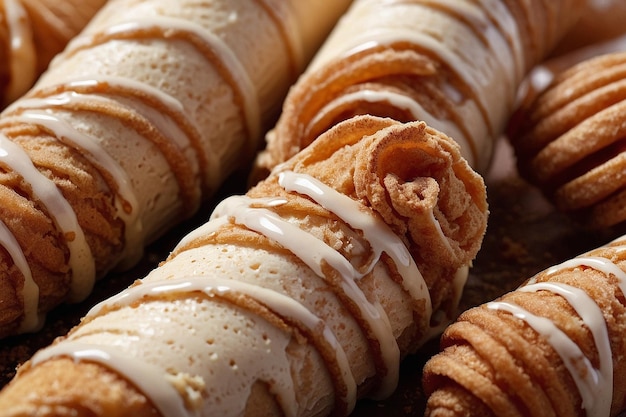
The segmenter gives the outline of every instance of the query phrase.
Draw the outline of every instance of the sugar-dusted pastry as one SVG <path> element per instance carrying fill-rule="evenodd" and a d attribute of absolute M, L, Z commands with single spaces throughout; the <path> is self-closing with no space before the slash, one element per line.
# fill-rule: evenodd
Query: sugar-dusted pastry
<path fill-rule="evenodd" d="M 70 40 L 80 32 L 98 10 L 105 4 L 107 0 L 4 0 L 0 5 L 0 107 L 10 103 L 26 92 L 34 83 L 37 78 L 46 68 L 52 58 L 63 49 Z"/>
<path fill-rule="evenodd" d="M 30 92 L 12 104 L 0 116 L 0 246 L 0 337 L 20 331 L 35 331 L 42 321 L 40 316 L 61 302 L 82 300 L 91 291 L 94 281 L 112 268 L 133 265 L 140 255 L 144 246 L 164 231 L 195 212 L 203 199 L 210 197 L 227 175 L 251 162 L 265 131 L 273 121 L 285 92 L 347 5 L 348 1 L 219 0 L 215 1 L 168 0 L 113 0 L 107 3 L 78 37 L 55 59 Z"/>
<path fill-rule="evenodd" d="M 267 136 L 267 150 L 259 155 L 255 176 L 260 177 L 269 169 L 292 155 L 333 124 L 356 114 L 371 114 L 403 121 L 422 120 L 459 142 L 464 156 L 479 172 L 484 172 L 491 161 L 493 144 L 501 134 L 514 107 L 518 87 L 527 71 L 543 57 L 578 16 L 584 2 L 579 0 L 538 1 L 448 0 L 356 0 L 329 37 L 305 72 L 287 96 L 281 117 L 276 126 Z"/>
<path fill-rule="evenodd" d="M 2 417 L 30 416 L 53 409 L 55 416 L 302 416 L 347 415 L 360 397 L 382 398 L 391 393 L 397 383 L 400 360 L 438 332 L 454 313 L 470 264 L 481 244 L 487 217 L 486 191 L 482 178 L 467 165 L 454 141 L 420 121 L 404 124 L 392 120 L 359 115 L 333 127 L 245 194 L 223 199 L 208 222 L 186 236 L 162 264 L 125 291 L 95 306 L 70 334 L 37 353 L 0 394 Z"/>
<path fill-rule="evenodd" d="M 615 416 L 626 409 L 626 306 L 624 300 L 626 293 L 626 235 L 608 244 L 540 272 L 516 290 L 493 301 L 466 311 L 444 332 L 441 343 L 442 351 L 429 360 L 424 369 L 424 385 L 428 399 L 426 415 L 430 417 L 512 416 L 605 417 Z"/>
<path fill-rule="evenodd" d="M 625 135 L 624 100 L 626 93 L 626 52 L 611 52 L 608 48 L 604 54 L 589 57 L 561 72 L 555 67 L 551 74 L 546 66 L 546 74 L 554 77 L 547 87 L 525 101 L 515 115 L 508 130 L 510 140 L 514 148 L 520 174 L 530 182 L 540 188 L 559 210 L 573 214 L 591 227 L 604 228 L 622 224 L 626 218 L 626 180 L 623 175 L 626 164 L 623 139 Z M 609 43 L 605 47 L 615 48 L 617 44 Z"/>

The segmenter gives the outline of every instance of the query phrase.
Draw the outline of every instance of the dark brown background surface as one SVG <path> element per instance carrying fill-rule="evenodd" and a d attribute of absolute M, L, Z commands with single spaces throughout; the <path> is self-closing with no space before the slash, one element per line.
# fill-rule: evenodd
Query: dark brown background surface
<path fill-rule="evenodd" d="M 485 174 L 491 215 L 483 247 L 474 264 L 462 303 L 462 309 L 488 301 L 505 292 L 513 289 L 532 274 L 559 262 L 601 245 L 616 237 L 616 233 L 593 233 L 584 230 L 569 218 L 554 211 L 541 195 L 517 176 L 510 149 L 503 139 L 498 146 L 491 172 Z M 212 207 L 209 203 L 197 216 L 181 225 L 149 247 L 142 262 L 132 270 L 121 274 L 113 274 L 98 283 L 92 296 L 81 304 L 64 306 L 50 314 L 44 329 L 36 334 L 0 340 L 0 386 L 6 384 L 14 374 L 16 366 L 26 360 L 39 348 L 47 345 L 57 336 L 65 334 L 94 303 L 122 290 L 134 280 L 142 277 L 159 262 L 187 231 L 205 221 Z M 361 401 L 352 415 L 365 417 L 423 415 L 424 401 L 420 386 L 421 369 L 426 359 L 437 350 L 437 339 L 425 345 L 418 353 L 406 359 L 402 365 L 400 386 L 392 397 L 383 402 Z M 213 201 L 218 201 L 227 194 L 244 192 L 240 184 L 244 184 L 243 175 L 233 177 Z"/>

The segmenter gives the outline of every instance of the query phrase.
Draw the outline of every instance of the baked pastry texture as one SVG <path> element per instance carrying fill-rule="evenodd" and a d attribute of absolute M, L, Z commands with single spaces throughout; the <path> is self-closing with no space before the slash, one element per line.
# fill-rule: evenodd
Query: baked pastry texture
<path fill-rule="evenodd" d="M 203 200 L 208 199 L 230 173 L 248 166 L 260 144 L 264 132 L 274 120 L 285 92 L 338 18 L 349 1 L 302 2 L 298 1 L 245 0 L 197 1 L 185 0 L 109 1 L 85 28 L 54 61 L 30 92 L 11 104 L 0 116 L 0 244 L 0 336 L 38 329 L 44 313 L 64 301 L 79 301 L 89 294 L 95 280 L 115 267 L 124 268 L 137 262 L 145 245 L 183 219 L 195 213 Z"/>
<path fill-rule="evenodd" d="M 98 10 L 105 4 L 107 0 L 4 0 L 0 5 L 0 106 L 4 106 L 21 96 L 33 85 L 37 78 L 46 68 L 52 58 L 63 49 L 70 40 L 80 32 Z"/>
<path fill-rule="evenodd" d="M 558 209 L 571 214 L 591 228 L 607 228 L 623 224 L 626 219 L 626 181 L 623 177 L 626 161 L 624 150 L 624 105 L 626 78 L 626 53 L 610 51 L 618 45 L 608 42 L 596 51 L 606 51 L 598 56 L 588 57 L 561 72 L 556 65 L 550 74 L 551 67 L 546 66 L 545 72 L 553 77 L 546 88 L 537 90 L 536 95 L 523 102 L 510 123 L 508 135 L 514 149 L 520 174 L 533 185 L 537 186 Z"/>
<path fill-rule="evenodd" d="M 516 290 L 490 302 L 462 313 L 458 320 L 445 330 L 441 342 L 442 352 L 434 356 L 425 364 L 423 382 L 428 399 L 426 415 L 431 417 L 472 416 L 585 416 L 604 417 L 615 416 L 625 409 L 626 372 L 626 307 L 624 301 L 626 290 L 626 235 L 614 241 L 540 272 Z"/>
<path fill-rule="evenodd" d="M 370 114 L 402 121 L 422 120 L 458 141 L 465 157 L 478 172 L 484 172 L 491 161 L 494 141 L 500 137 L 514 108 L 518 88 L 528 70 L 542 59 L 578 17 L 585 2 L 578 0 L 541 1 L 506 1 L 356 0 L 335 28 L 303 75 L 291 90 L 285 101 L 282 114 L 276 126 L 267 136 L 267 149 L 259 155 L 253 181 L 309 143 L 320 133 L 339 121 L 357 114 Z"/>
<path fill-rule="evenodd" d="M 400 360 L 437 333 L 453 317 L 471 262 L 480 248 L 487 221 L 486 190 L 481 176 L 470 168 L 453 140 L 420 122 L 402 124 L 391 119 L 359 116 L 337 124 L 243 195 L 226 198 L 216 208 L 208 222 L 184 237 L 167 260 L 130 288 L 94 307 L 74 330 L 34 356 L 0 394 L 2 417 L 41 415 L 70 416 L 194 416 L 347 415 L 359 397 L 383 398 L 391 392 L 397 383 Z"/>

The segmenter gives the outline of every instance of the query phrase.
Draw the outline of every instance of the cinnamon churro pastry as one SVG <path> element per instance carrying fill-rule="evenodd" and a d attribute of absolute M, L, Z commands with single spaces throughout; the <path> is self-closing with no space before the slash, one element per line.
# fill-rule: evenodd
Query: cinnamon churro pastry
<path fill-rule="evenodd" d="M 581 416 L 606 417 L 615 416 L 625 409 L 626 373 L 626 307 L 623 302 L 626 291 L 626 237 L 622 236 L 610 243 L 540 272 L 516 290 L 490 302 L 462 313 L 458 320 L 444 331 L 441 343 L 442 351 L 426 363 L 423 380 L 428 399 L 426 415 L 430 417 L 475 416 Z"/>
<path fill-rule="evenodd" d="M 0 5 L 0 103 L 2 107 L 24 94 L 35 82 L 37 78 L 46 68 L 53 57 L 62 50 L 72 38 L 78 34 L 107 0 L 4 0 Z"/>
<path fill-rule="evenodd" d="M 95 280 L 115 267 L 122 268 L 135 264 L 145 245 L 196 211 L 203 200 L 209 198 L 229 174 L 248 165 L 257 150 L 264 131 L 272 124 L 286 90 L 347 6 L 348 1 L 303 2 L 299 1 L 245 0 L 192 1 L 186 0 L 116 0 L 108 2 L 85 28 L 52 63 L 33 88 L 0 115 L 0 297 L 0 336 L 36 330 L 42 321 L 42 315 L 63 301 L 80 301 L 90 293 Z"/>
<path fill-rule="evenodd" d="M 400 360 L 434 335 L 453 317 L 469 267 L 481 244 L 487 220 L 486 190 L 481 176 L 470 168 L 454 141 L 422 122 L 402 124 L 391 119 L 358 116 L 336 125 L 242 196 L 228 197 L 217 206 L 209 221 L 185 237 L 163 263 L 130 288 L 94 307 L 70 334 L 37 353 L 0 394 L 2 417 L 32 416 L 49 411 L 56 416 L 299 416 L 348 415 L 360 397 L 382 398 L 389 394 L 397 384 Z"/>
<path fill-rule="evenodd" d="M 509 125 L 508 136 L 514 148 L 520 174 L 533 185 L 537 186 L 558 209 L 571 214 L 593 228 L 606 228 L 622 224 L 625 219 L 626 181 L 623 177 L 626 161 L 624 150 L 624 105 L 626 78 L 626 53 L 607 50 L 605 54 L 590 57 L 561 72 L 554 70 L 554 77 L 547 87 L 522 104 Z"/>
<path fill-rule="evenodd" d="M 305 146 L 320 133 L 339 121 L 357 114 L 369 114 L 393 118 L 400 121 L 422 120 L 459 142 L 464 156 L 479 172 L 484 172 L 491 161 L 494 141 L 501 135 L 514 108 L 518 88 L 528 70 L 547 54 L 550 49 L 578 17 L 584 2 L 579 0 L 540 1 L 392 0 L 356 0 L 340 21 L 305 72 L 288 94 L 278 124 L 267 136 L 267 149 L 259 155 L 254 180 Z"/>

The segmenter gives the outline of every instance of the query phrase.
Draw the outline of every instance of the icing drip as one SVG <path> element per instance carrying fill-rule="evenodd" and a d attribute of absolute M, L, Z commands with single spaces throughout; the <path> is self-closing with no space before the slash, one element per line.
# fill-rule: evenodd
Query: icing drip
<path fill-rule="evenodd" d="M 306 264 L 319 276 L 324 277 L 322 266 L 322 261 L 327 263 L 338 272 L 341 278 L 340 285 L 342 292 L 353 301 L 354 305 L 359 309 L 360 316 L 367 322 L 369 329 L 380 346 L 387 373 L 384 377 L 381 388 L 381 396 L 388 394 L 390 389 L 396 385 L 398 376 L 397 372 L 399 359 L 399 351 L 387 316 L 378 302 L 369 302 L 355 281 L 365 275 L 355 270 L 348 260 L 335 250 L 322 241 L 295 225 L 283 220 L 270 210 L 250 207 L 257 201 L 242 196 L 229 198 L 220 203 L 214 212 L 214 216 L 232 216 L 235 222 L 243 225 L 274 240 L 291 251 Z"/>
<path fill-rule="evenodd" d="M 79 225 L 75 214 L 71 206 L 54 183 L 37 170 L 26 152 L 19 146 L 3 135 L 0 135 L 0 163 L 17 173 L 31 186 L 34 195 L 45 207 L 48 213 L 63 233 L 70 252 L 69 261 L 72 277 L 69 299 L 73 301 L 82 300 L 90 293 L 95 281 L 95 266 L 91 251 L 87 243 L 82 229 Z M 7 241 L 11 247 L 8 251 L 12 253 L 23 253 L 21 248 L 13 246 L 14 240 Z M 30 274 L 30 271 L 23 271 L 24 275 Z"/>
<path fill-rule="evenodd" d="M 234 53 L 224 41 L 199 25 L 180 19 L 161 16 L 151 16 L 112 26 L 105 31 L 89 38 L 76 38 L 65 53 L 72 54 L 82 49 L 88 48 L 115 39 L 134 39 L 140 37 L 165 37 L 166 32 L 168 38 L 181 39 L 188 42 L 198 49 L 206 58 L 209 62 L 213 63 L 222 77 L 229 85 L 237 99 L 247 125 L 249 145 L 252 150 L 256 150 L 256 140 L 261 133 L 261 127 L 260 104 L 253 83 L 242 64 Z"/>
<path fill-rule="evenodd" d="M 145 283 L 133 287 L 108 300 L 97 305 L 87 314 L 87 318 L 96 316 L 106 309 L 130 306 L 139 301 L 148 297 L 158 297 L 164 294 L 202 292 L 209 296 L 219 296 L 232 292 L 252 297 L 285 319 L 296 322 L 311 334 L 320 335 L 324 338 L 324 342 L 335 355 L 333 364 L 339 367 L 339 376 L 346 395 L 340 400 L 347 404 L 348 410 L 353 410 L 356 399 L 356 384 L 352 375 L 346 354 L 332 331 L 326 326 L 324 322 L 297 301 L 281 293 L 252 284 L 235 280 L 210 277 L 195 276 L 190 278 L 181 278 Z M 281 405 L 287 416 L 296 415 L 296 401 L 291 380 L 277 385 L 283 387 L 280 393 Z M 151 398 L 158 398 L 155 393 L 147 395 Z M 141 375 L 133 375 L 135 379 Z M 121 369 L 114 364 L 115 369 Z"/>
<path fill-rule="evenodd" d="M 138 215 L 138 203 L 127 174 L 113 158 L 98 144 L 97 140 L 90 136 L 77 130 L 66 122 L 50 113 L 45 111 L 27 110 L 16 116 L 10 116 L 7 120 L 14 120 L 21 123 L 36 124 L 50 130 L 58 140 L 82 152 L 89 162 L 102 169 L 113 178 L 114 184 L 112 188 L 117 192 L 120 198 L 115 201 L 118 209 L 118 214 L 123 220 L 125 224 L 125 234 L 124 259 L 128 259 L 133 264 L 143 253 L 141 241 L 141 222 Z"/>
<path fill-rule="evenodd" d="M 363 206 L 356 201 L 338 192 L 314 178 L 289 171 L 279 173 L 279 183 L 286 191 L 299 193 L 310 197 L 323 207 L 332 212 L 355 229 L 359 229 L 372 246 L 375 253 L 366 271 L 359 273 L 358 278 L 370 273 L 384 252 L 392 258 L 403 280 L 402 285 L 414 300 L 423 301 L 426 307 L 426 315 L 430 316 L 432 312 L 431 302 L 426 283 L 418 268 L 405 245 L 389 227 L 372 213 L 364 211 Z M 443 240 L 447 240 L 444 235 Z"/>
<path fill-rule="evenodd" d="M 24 277 L 24 282 L 22 292 L 24 311 L 24 318 L 21 324 L 20 330 L 25 331 L 38 330 L 44 322 L 38 314 L 39 290 L 38 285 L 34 282 L 31 271 L 24 254 L 14 236 L 7 227 L 4 222 L 0 222 L 0 243 L 7 251 L 18 269 Z"/>
<path fill-rule="evenodd" d="M 201 196 L 197 177 L 200 166 L 197 149 L 189 141 L 189 132 L 164 115 L 173 112 L 182 113 L 180 102 L 148 85 L 120 78 L 102 77 L 104 81 L 84 80 L 76 80 L 66 84 L 67 91 L 45 97 L 28 97 L 20 100 L 6 110 L 3 115 L 11 115 L 27 109 L 78 109 L 96 112 L 115 118 L 123 118 L 126 114 L 118 115 L 114 109 L 119 109 L 123 112 L 137 114 L 142 120 L 136 120 L 137 124 L 144 124 L 144 131 L 138 132 L 154 143 L 170 163 L 180 186 L 181 199 L 190 207 L 196 207 Z M 210 162 L 202 159 L 202 163 L 211 166 L 205 168 L 208 173 L 208 180 L 214 187 L 218 180 L 219 163 L 212 164 L 217 157 L 213 157 Z M 113 91 L 106 90 L 107 94 L 119 95 L 118 99 L 111 99 L 103 95 L 98 95 L 98 88 L 104 83 L 113 87 Z M 143 105 L 149 102 L 145 107 L 125 106 L 123 101 L 137 95 Z M 87 90 L 85 94 L 74 91 Z"/>
<path fill-rule="evenodd" d="M 537 316 L 514 304 L 506 302 L 492 302 L 487 304 L 487 308 L 505 311 L 524 321 L 548 341 L 561 358 L 575 382 L 581 396 L 582 404 L 588 416 L 599 417 L 609 417 L 613 394 L 613 366 L 611 346 L 606 323 L 599 305 L 583 290 L 566 284 L 555 282 L 538 282 L 535 276 L 517 290 L 525 292 L 549 291 L 566 299 L 592 333 L 593 338 L 600 360 L 599 368 L 595 368 L 576 344 L 549 319 Z M 574 269 L 580 267 L 592 268 L 608 276 L 612 274 L 618 281 L 618 288 L 626 296 L 626 272 L 607 258 L 596 256 L 579 256 L 547 269 L 543 275 L 548 277 L 566 269 Z M 617 253 L 626 250 L 624 242 L 615 241 L 609 246 Z"/>
<path fill-rule="evenodd" d="M 318 275 L 325 279 L 322 263 L 329 264 L 338 274 L 341 291 L 352 300 L 374 341 L 380 345 L 380 354 L 385 366 L 380 375 L 382 381 L 376 396 L 381 397 L 388 395 L 397 385 L 399 362 L 399 350 L 387 316 L 379 302 L 368 300 L 357 284 L 358 280 L 372 271 L 384 252 L 395 262 L 405 290 L 416 300 L 426 305 L 426 316 L 431 316 L 431 302 L 426 283 L 404 244 L 385 224 L 357 202 L 307 175 L 286 171 L 280 173 L 279 183 L 285 190 L 306 195 L 359 231 L 372 247 L 373 256 L 369 264 L 358 270 L 343 256 L 324 242 L 277 215 L 271 208 L 288 202 L 281 198 L 252 198 L 245 196 L 229 197 L 218 205 L 207 223 L 186 236 L 174 250 L 185 250 L 184 246 L 196 239 L 215 231 L 225 224 L 234 221 L 273 239 L 296 255 Z M 146 280 L 95 306 L 87 315 L 86 326 L 99 317 L 124 308 L 136 308 L 138 303 L 167 298 L 173 294 L 201 292 L 210 297 L 226 297 L 239 294 L 247 296 L 263 305 L 289 323 L 305 330 L 304 334 L 321 335 L 321 341 L 315 336 L 312 341 L 318 349 L 321 344 L 332 349 L 324 349 L 331 374 L 338 393 L 345 393 L 338 399 L 350 413 L 356 401 L 357 387 L 345 352 L 334 334 L 324 321 L 297 300 L 279 292 L 247 282 L 200 275 L 191 277 Z M 292 381 L 285 375 L 274 377 L 273 391 L 286 415 L 294 415 L 298 409 Z M 37 355 L 36 360 L 41 361 L 56 356 L 68 356 L 80 361 L 83 349 L 78 341 L 72 339 L 82 337 L 73 333 L 66 339 Z M 125 367 L 125 363 L 109 353 L 114 347 L 98 346 L 96 352 L 100 362 L 134 381 L 142 377 L 137 373 L 139 368 Z M 182 414 L 164 412 L 171 406 L 169 395 L 159 395 L 161 388 L 148 385 L 138 386 L 165 416 Z M 159 367 L 135 357 L 134 362 L 141 362 L 143 366 L 152 367 L 151 374 L 158 375 Z M 454 285 L 463 285 L 467 269 L 461 268 Z M 193 349 L 192 344 L 186 343 L 187 349 Z M 176 391 L 173 386 L 166 389 Z"/>
<path fill-rule="evenodd" d="M 164 378 L 160 370 L 143 362 L 129 357 L 117 348 L 110 346 L 97 346 L 75 342 L 57 344 L 40 351 L 34 355 L 31 361 L 34 365 L 53 357 L 66 356 L 71 358 L 75 361 L 86 361 L 98 363 L 111 368 L 122 370 L 127 378 L 142 391 L 150 394 L 149 396 L 159 411 L 165 416 L 195 417 L 195 414 L 188 411 L 180 396 Z"/>

